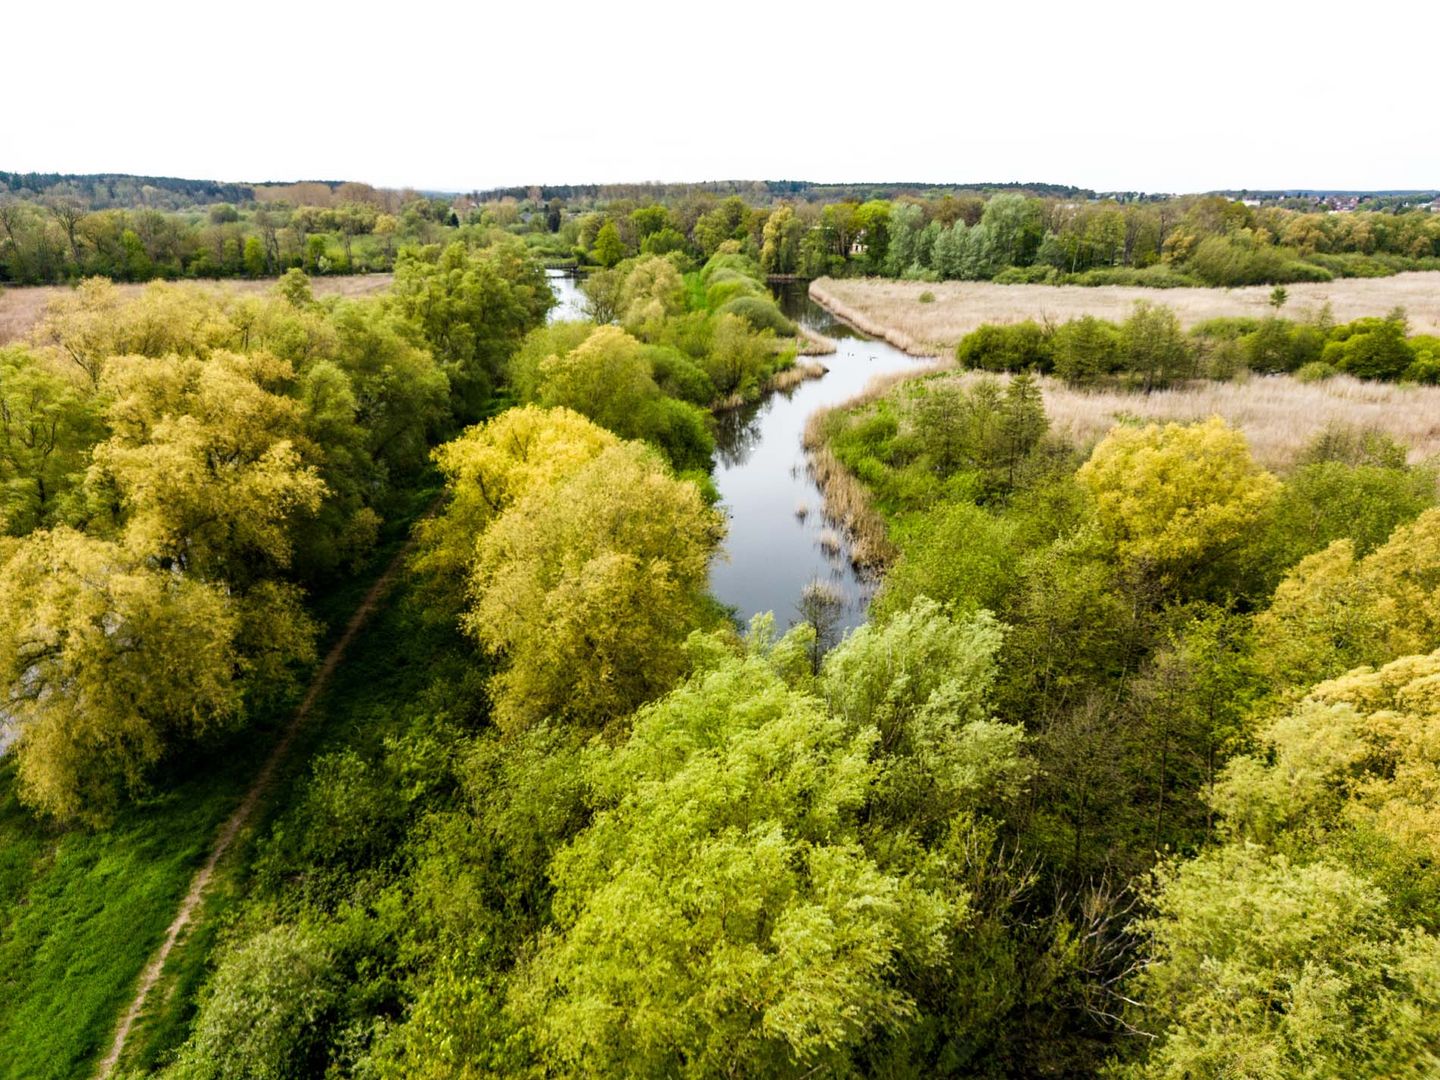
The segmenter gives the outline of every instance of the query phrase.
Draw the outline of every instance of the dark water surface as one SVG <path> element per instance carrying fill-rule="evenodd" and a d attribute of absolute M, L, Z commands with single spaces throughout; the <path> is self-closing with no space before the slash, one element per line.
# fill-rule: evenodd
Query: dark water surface
<path fill-rule="evenodd" d="M 843 402 L 861 392 L 874 377 L 912 368 L 921 363 L 887 343 L 867 337 L 840 321 L 809 299 L 804 282 L 776 286 L 776 296 L 788 317 L 837 341 L 837 353 L 814 358 L 829 368 L 827 375 L 720 417 L 714 477 L 728 522 L 727 542 L 711 568 L 711 591 L 744 622 L 758 612 L 773 611 L 781 629 L 795 620 L 797 603 L 806 584 L 816 579 L 831 583 L 845 598 L 843 625 L 848 628 L 862 623 L 873 586 L 852 569 L 846 537 L 823 519 L 821 494 L 807 473 L 801 439 L 806 420 L 816 410 Z M 574 279 L 552 271 L 551 282 L 561 303 L 552 313 L 551 319 L 582 318 L 581 298 Z M 840 542 L 833 556 L 822 547 L 821 538 L 827 531 Z M 803 505 L 808 511 L 803 518 L 796 511 Z"/>

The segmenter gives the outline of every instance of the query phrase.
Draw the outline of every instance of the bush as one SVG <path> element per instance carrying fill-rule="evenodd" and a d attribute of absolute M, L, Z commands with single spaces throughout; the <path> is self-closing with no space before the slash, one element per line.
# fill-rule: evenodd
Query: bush
<path fill-rule="evenodd" d="M 705 286 L 705 303 L 707 308 L 713 311 L 718 310 L 734 299 L 749 297 L 759 298 L 765 294 L 762 286 L 752 279 L 729 271 L 723 271 L 713 276 Z"/>
<path fill-rule="evenodd" d="M 1052 343 L 1055 374 L 1073 384 L 1084 384 L 1118 370 L 1122 362 L 1119 349 L 1120 337 L 1119 328 L 1114 324 L 1091 315 L 1066 322 L 1054 332 Z"/>
<path fill-rule="evenodd" d="M 1262 320 L 1251 317 L 1217 317 L 1194 324 L 1191 329 L 1191 334 L 1196 337 L 1221 340 L 1237 340 L 1258 330 L 1262 324 Z"/>
<path fill-rule="evenodd" d="M 338 996 L 329 951 L 316 932 L 282 923 L 228 949 L 205 990 L 191 1038 L 177 1061 L 177 1074 L 187 1080 L 225 1080 L 232 1077 L 281 1078 L 322 1071 L 325 1017 Z"/>
<path fill-rule="evenodd" d="M 925 304 L 934 303 L 936 299 L 935 294 L 928 290 L 921 292 L 918 298 L 918 303 Z"/>
<path fill-rule="evenodd" d="M 1006 325 L 985 324 L 967 335 L 957 344 L 956 360 L 964 367 L 993 371 L 1051 370 L 1053 360 L 1052 332 L 1032 320 Z"/>
<path fill-rule="evenodd" d="M 1384 319 L 1361 319 L 1337 328 L 1332 333 L 1332 340 L 1325 346 L 1321 358 L 1343 371 L 1363 379 L 1395 379 L 1401 376 L 1416 359 L 1416 352 L 1406 340 L 1406 324 L 1402 315 L 1396 313 Z"/>
<path fill-rule="evenodd" d="M 778 336 L 795 336 L 798 332 L 798 326 L 782 314 L 769 295 L 747 295 L 736 297 L 722 305 L 718 310 L 722 315 L 726 313 L 738 315 L 746 320 L 755 331 L 772 330 Z"/>
<path fill-rule="evenodd" d="M 992 280 L 998 284 L 1044 284 L 1057 282 L 1059 276 L 1055 268 L 1043 265 L 1034 265 L 1030 266 L 1010 266 L 995 275 Z"/>
<path fill-rule="evenodd" d="M 1293 249 L 1257 244 L 1232 237 L 1215 235 L 1202 241 L 1188 260 L 1188 269 L 1206 285 L 1225 287 L 1305 281 L 1330 281 L 1334 275 L 1322 267 L 1301 261 Z"/>
<path fill-rule="evenodd" d="M 1317 253 L 1307 255 L 1305 261 L 1320 267 L 1337 277 L 1358 278 L 1372 278 L 1390 276 L 1394 274 L 1396 270 L 1372 256 L 1357 252 L 1334 254 Z"/>
<path fill-rule="evenodd" d="M 665 395 L 701 406 L 708 406 L 716 396 L 715 388 L 709 377 L 699 365 L 672 346 L 647 346 L 643 353 L 651 363 L 653 379 Z"/>
<path fill-rule="evenodd" d="M 1440 337 L 1428 336 L 1415 336 L 1408 341 L 1415 354 L 1415 359 L 1405 371 L 1403 377 L 1404 381 L 1431 385 L 1440 384 Z"/>
<path fill-rule="evenodd" d="M 1317 359 L 1303 365 L 1295 371 L 1295 378 L 1302 383 L 1311 384 L 1328 380 L 1338 374 L 1338 370 L 1333 365 Z"/>
<path fill-rule="evenodd" d="M 1063 283 L 1090 287 L 1105 286 L 1134 286 L 1156 288 L 1194 287 L 1202 283 L 1194 277 L 1180 272 L 1165 264 L 1158 264 L 1140 269 L 1121 267 L 1094 269 L 1062 277 Z"/>

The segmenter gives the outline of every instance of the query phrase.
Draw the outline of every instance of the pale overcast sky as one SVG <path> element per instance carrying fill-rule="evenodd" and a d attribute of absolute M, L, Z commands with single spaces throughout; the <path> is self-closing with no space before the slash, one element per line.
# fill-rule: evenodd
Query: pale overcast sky
<path fill-rule="evenodd" d="M 1221 188 L 1427 188 L 1440 186 L 1440 119 L 1433 53 L 1440 36 L 1440 3 L 1384 0 L 1342 7 L 1259 1 L 1179 5 L 1159 0 L 1097 4 L 836 3 L 742 0 L 726 3 L 461 3 L 313 4 L 267 0 L 238 5 L 142 0 L 130 3 L 14 4 L 5 14 L 0 170 L 118 172 L 232 180 L 356 179 L 378 185 L 463 190 L 511 184 L 736 178 L 948 182 L 1039 180 L 1110 190 L 1191 191 Z"/>

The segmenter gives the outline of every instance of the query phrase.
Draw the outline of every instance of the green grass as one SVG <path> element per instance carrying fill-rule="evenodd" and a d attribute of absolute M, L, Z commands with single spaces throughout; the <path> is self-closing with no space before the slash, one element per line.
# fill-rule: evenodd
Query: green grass
<path fill-rule="evenodd" d="M 141 969 L 161 940 L 220 822 L 235 804 L 258 764 L 261 747 L 236 745 L 156 797 L 122 812 L 111 827 L 102 831 L 51 831 L 17 803 L 12 766 L 0 773 L 0 985 L 0 1061 L 7 1079 L 70 1078 L 86 1074 L 110 1037 L 118 1013 L 130 997 Z"/>
<path fill-rule="evenodd" d="M 100 831 L 52 829 L 17 802 L 13 763 L 0 763 L 0 1075 L 9 1080 L 87 1076 L 108 1044 L 119 1015 L 133 994 L 139 974 L 158 946 L 216 832 L 256 774 L 275 732 L 294 708 L 290 700 L 224 744 L 175 761 L 165 777 L 156 778 L 154 797 L 122 809 L 110 827 Z M 124 1065 L 149 1066 L 184 1037 L 219 925 L 240 896 L 251 843 L 241 837 L 217 872 L 199 918 L 174 953 L 131 1039 Z M 413 492 L 391 512 L 380 550 L 361 573 L 322 591 L 311 607 L 329 628 L 325 650 L 435 493 L 428 488 Z M 287 779 L 304 774 L 331 711 L 321 708 L 295 745 L 270 797 L 247 832 L 252 837 L 285 806 L 293 786 Z M 348 664 L 337 673 L 331 688 L 356 680 Z"/>

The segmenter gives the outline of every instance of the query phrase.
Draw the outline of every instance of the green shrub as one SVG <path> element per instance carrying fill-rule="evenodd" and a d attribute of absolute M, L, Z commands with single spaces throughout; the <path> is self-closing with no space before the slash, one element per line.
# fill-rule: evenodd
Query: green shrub
<path fill-rule="evenodd" d="M 1044 284 L 1056 282 L 1059 273 L 1053 267 L 1042 265 L 1011 266 L 994 275 L 992 280 L 998 284 Z"/>
<path fill-rule="evenodd" d="M 653 379 L 665 395 L 706 407 L 716 396 L 715 388 L 706 372 L 696 363 L 672 345 L 646 346 L 644 354 L 651 364 Z"/>
<path fill-rule="evenodd" d="M 1063 283 L 1090 287 L 1103 286 L 1121 286 L 1163 288 L 1192 287 L 1202 284 L 1195 277 L 1180 272 L 1168 264 L 1158 264 L 1143 268 L 1129 268 L 1125 267 L 1097 268 L 1065 276 L 1061 279 Z"/>
<path fill-rule="evenodd" d="M 759 297 L 764 295 L 763 286 L 751 279 L 731 272 L 726 271 L 712 277 L 705 288 L 705 306 L 712 311 L 720 310 L 731 300 L 746 297 Z"/>
<path fill-rule="evenodd" d="M 793 336 L 799 332 L 795 323 L 783 315 L 768 294 L 738 296 L 722 305 L 718 310 L 721 314 L 728 313 L 738 315 L 745 319 L 755 331 L 772 330 L 778 336 Z"/>
<path fill-rule="evenodd" d="M 1396 312 L 1386 319 L 1366 318 L 1335 328 L 1331 340 L 1324 348 L 1321 358 L 1343 371 L 1363 379 L 1395 379 L 1401 376 L 1416 359 L 1416 352 L 1406 340 L 1406 324 L 1402 314 Z"/>
<path fill-rule="evenodd" d="M 1261 319 L 1250 317 L 1216 317 L 1194 324 L 1190 332 L 1195 337 L 1223 340 L 1236 340 L 1254 332 L 1263 324 Z"/>
<path fill-rule="evenodd" d="M 1338 374 L 1338 369 L 1331 364 L 1321 360 L 1315 360 L 1303 365 L 1294 372 L 1295 378 L 1302 383 L 1312 384 L 1328 380 Z"/>
<path fill-rule="evenodd" d="M 1331 254 L 1317 252 L 1306 256 L 1305 261 L 1321 267 L 1336 277 L 1353 278 L 1370 278 L 1390 276 L 1397 271 L 1375 257 L 1358 252 Z"/>
<path fill-rule="evenodd" d="M 1199 244 L 1188 260 L 1187 269 L 1207 285 L 1224 287 L 1306 281 L 1330 281 L 1334 275 L 1321 266 L 1301 261 L 1293 249 L 1263 245 L 1233 237 L 1216 235 L 1208 237 Z"/>
<path fill-rule="evenodd" d="M 925 304 L 934 303 L 936 299 L 935 294 L 928 290 L 921 292 L 918 298 L 918 303 Z"/>
<path fill-rule="evenodd" d="M 1119 369 L 1122 363 L 1119 327 L 1112 323 L 1090 315 L 1066 322 L 1055 331 L 1052 340 L 1053 364 L 1055 374 L 1073 384 L 1085 384 Z"/>
<path fill-rule="evenodd" d="M 956 360 L 964 367 L 993 371 L 1051 370 L 1053 355 L 1050 330 L 1031 320 L 1005 325 L 985 324 L 967 335 L 957 344 Z"/>
<path fill-rule="evenodd" d="M 1408 344 L 1414 350 L 1415 358 L 1403 375 L 1404 381 L 1431 385 L 1440 384 L 1440 337 L 1425 335 L 1410 338 Z"/>

